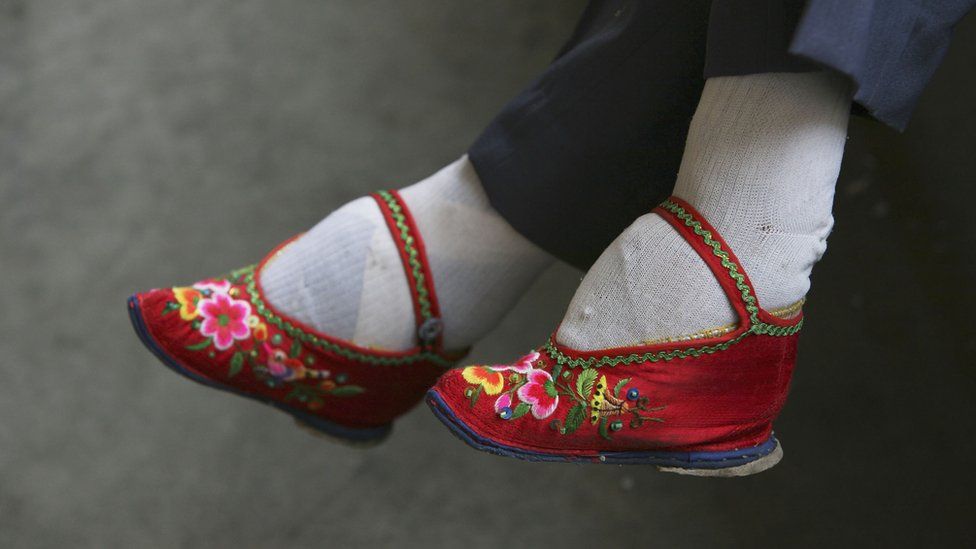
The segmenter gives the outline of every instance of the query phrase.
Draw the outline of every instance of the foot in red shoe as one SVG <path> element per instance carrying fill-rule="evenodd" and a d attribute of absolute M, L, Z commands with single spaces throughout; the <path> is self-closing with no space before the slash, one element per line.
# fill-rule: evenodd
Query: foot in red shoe
<path fill-rule="evenodd" d="M 154 290 L 132 296 L 127 303 L 133 326 L 144 344 L 169 368 L 200 383 L 269 404 L 293 416 L 302 425 L 344 441 L 356 443 L 379 442 L 389 433 L 393 420 L 414 406 L 442 372 L 465 354 L 442 350 L 442 322 L 423 243 L 409 212 L 395 190 L 374 195 L 397 245 L 410 287 L 416 321 L 417 347 L 397 352 L 366 348 L 321 333 L 277 311 L 264 297 L 260 273 L 291 241 L 282 244 L 257 266 L 237 270 L 226 276 L 205 280 L 191 286 Z"/>
<path fill-rule="evenodd" d="M 703 476 L 738 476 L 756 473 L 776 465 L 783 453 L 772 431 L 772 423 L 784 404 L 796 356 L 797 337 L 803 321 L 797 307 L 777 317 L 760 307 L 748 276 L 723 238 L 690 206 L 674 196 L 655 210 L 683 236 L 710 268 L 740 319 L 736 327 L 706 331 L 674 341 L 594 351 L 578 351 L 557 343 L 554 335 L 546 345 L 511 365 L 473 366 L 446 373 L 426 397 L 436 416 L 469 445 L 491 453 L 533 461 L 560 461 L 655 465 L 664 471 Z"/>

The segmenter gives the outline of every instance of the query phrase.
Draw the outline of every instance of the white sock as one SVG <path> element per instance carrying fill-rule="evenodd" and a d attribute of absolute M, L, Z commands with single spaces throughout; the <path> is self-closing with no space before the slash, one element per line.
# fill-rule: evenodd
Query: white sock
<path fill-rule="evenodd" d="M 831 208 L 846 137 L 850 98 L 846 81 L 828 73 L 776 73 L 709 78 L 692 122 L 674 194 L 690 203 L 719 231 L 742 263 L 754 284 L 760 304 L 768 310 L 786 307 L 802 299 L 808 290 L 812 266 L 822 257 L 833 222 Z M 576 349 L 595 350 L 689 335 L 737 322 L 728 300 L 705 263 L 665 220 L 653 213 L 640 217 L 609 246 L 585 277 L 565 315 L 556 339 Z"/>
<path fill-rule="evenodd" d="M 408 283 L 396 246 L 378 206 L 371 197 L 356 199 L 332 213 L 267 265 L 261 276 L 267 300 L 282 312 L 325 333 L 360 345 L 391 350 L 404 350 L 416 345 L 416 327 Z M 465 156 L 430 177 L 399 191 L 415 220 L 425 245 L 444 324 L 444 347 L 457 350 L 471 345 L 496 325 L 538 275 L 553 259 L 514 230 L 491 206 L 472 165 Z"/>

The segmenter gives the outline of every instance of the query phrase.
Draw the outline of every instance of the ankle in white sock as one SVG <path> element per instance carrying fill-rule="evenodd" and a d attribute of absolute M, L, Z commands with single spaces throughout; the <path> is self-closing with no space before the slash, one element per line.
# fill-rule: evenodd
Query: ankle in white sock
<path fill-rule="evenodd" d="M 358 199 L 335 211 L 266 266 L 261 276 L 267 300 L 283 312 L 323 332 L 361 345 L 401 351 L 417 344 L 408 283 L 397 251 L 378 206 L 369 197 Z M 444 346 L 450 350 L 468 347 L 494 327 L 539 274 L 553 259 L 514 230 L 491 206 L 471 163 L 464 156 L 430 177 L 400 191 L 424 241 L 444 324 Z"/>
<path fill-rule="evenodd" d="M 847 82 L 837 76 L 825 73 L 771 74 L 709 78 L 692 123 L 674 194 L 690 203 L 719 231 L 742 262 L 755 287 L 759 301 L 768 310 L 788 306 L 806 295 L 813 264 L 822 256 L 832 223 L 831 206 L 845 141 L 850 98 Z M 669 225 L 653 213 L 640 217 L 608 248 L 586 276 L 566 314 L 557 336 L 560 342 L 579 349 L 594 350 L 686 335 L 736 322 L 734 313 L 711 272 Z"/>

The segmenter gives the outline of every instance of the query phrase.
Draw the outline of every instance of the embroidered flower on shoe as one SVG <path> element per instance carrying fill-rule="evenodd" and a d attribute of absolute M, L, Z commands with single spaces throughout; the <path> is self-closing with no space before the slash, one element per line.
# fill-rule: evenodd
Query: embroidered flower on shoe
<path fill-rule="evenodd" d="M 533 365 L 538 359 L 540 355 L 536 350 L 519 359 L 514 363 L 510 365 L 498 365 L 490 366 L 490 369 L 497 372 L 508 371 L 512 371 L 523 374 L 529 374 L 533 369 Z"/>
<path fill-rule="evenodd" d="M 247 289 L 253 266 L 233 272 L 228 279 L 208 279 L 188 287 L 174 287 L 169 290 L 170 297 L 159 312 L 161 318 L 178 311 L 181 320 L 204 337 L 202 341 L 183 341 L 185 350 L 197 353 L 206 353 L 207 368 L 224 371 L 228 380 L 249 375 L 256 381 L 273 390 L 288 388 L 282 400 L 298 402 L 312 411 L 324 408 L 328 399 L 353 397 L 368 392 L 365 387 L 349 383 L 349 376 L 343 372 L 334 376 L 330 370 L 313 367 L 317 361 L 316 354 L 301 344 L 301 340 L 280 325 L 276 326 L 268 312 L 258 309 Z M 217 356 L 214 350 L 225 351 L 224 356 Z"/>
<path fill-rule="evenodd" d="M 516 420 L 530 414 L 536 420 L 549 420 L 549 427 L 562 435 L 571 435 L 589 420 L 601 437 L 610 440 L 613 433 L 627 425 L 635 429 L 649 423 L 661 423 L 665 420 L 652 413 L 665 409 L 664 405 L 651 407 L 649 397 L 643 395 L 639 388 L 631 384 L 631 377 L 618 378 L 612 382 L 595 367 L 568 371 L 558 364 L 548 365 L 539 352 L 532 352 L 511 365 L 471 366 L 462 371 L 463 377 L 469 384 L 464 393 L 472 409 L 476 406 L 482 393 L 497 395 L 492 406 L 495 415 L 502 420 Z M 567 408 L 564 412 L 556 413 L 562 403 Z"/>
<path fill-rule="evenodd" d="M 173 288 L 173 294 L 179 305 L 179 314 L 181 318 L 186 321 L 191 321 L 195 319 L 199 316 L 198 303 L 203 296 L 197 289 L 185 287 Z"/>
<path fill-rule="evenodd" d="M 527 404 L 531 405 L 531 414 L 538 419 L 544 419 L 550 416 L 557 409 L 559 402 L 559 394 L 556 388 L 552 377 L 547 371 L 539 369 L 533 369 L 527 375 L 528 382 L 517 390 L 517 394 L 520 399 Z"/>
<path fill-rule="evenodd" d="M 229 280 L 223 279 L 225 280 L 210 280 L 197 283 L 193 285 L 194 288 L 201 291 L 208 291 L 213 294 L 228 294 L 233 286 Z"/>
<path fill-rule="evenodd" d="M 472 384 L 481 386 L 485 394 L 490 395 L 496 395 L 501 392 L 504 385 L 504 375 L 485 366 L 470 366 L 463 369 L 462 376 L 466 381 Z"/>
<path fill-rule="evenodd" d="M 247 320 L 251 313 L 251 305 L 246 301 L 233 299 L 225 293 L 214 293 L 210 298 L 199 300 L 198 305 L 199 314 L 204 319 L 200 326 L 200 333 L 204 336 L 212 338 L 215 347 L 220 350 L 227 350 L 233 345 L 234 341 L 247 339 L 250 335 L 250 329 Z"/>

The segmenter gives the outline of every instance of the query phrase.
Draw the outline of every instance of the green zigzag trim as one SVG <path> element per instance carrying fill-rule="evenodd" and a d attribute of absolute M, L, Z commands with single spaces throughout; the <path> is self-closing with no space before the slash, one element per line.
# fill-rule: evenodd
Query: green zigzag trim
<path fill-rule="evenodd" d="M 397 228 L 400 232 L 400 236 L 407 254 L 409 263 L 415 283 L 416 294 L 421 315 L 424 321 L 432 317 L 430 297 L 426 285 L 426 279 L 419 255 L 419 250 L 414 246 L 415 238 L 411 235 L 402 207 L 396 198 L 389 191 L 378 191 L 377 193 L 384 201 L 391 211 Z"/>
<path fill-rule="evenodd" d="M 671 212 L 705 242 L 720 259 L 723 266 L 735 282 L 750 317 L 750 329 L 731 340 L 714 345 L 694 348 L 667 350 L 646 353 L 573 359 L 558 350 L 551 337 L 544 349 L 551 359 L 563 366 L 571 368 L 598 368 L 604 366 L 626 365 L 641 362 L 657 362 L 705 355 L 723 351 L 752 335 L 765 335 L 779 337 L 793 335 L 801 331 L 803 320 L 792 326 L 778 326 L 762 322 L 758 318 L 759 308 L 743 274 L 739 272 L 738 268 L 710 231 L 704 229 L 698 221 L 682 207 L 669 200 L 665 200 L 660 206 Z"/>
<path fill-rule="evenodd" d="M 429 361 L 443 367 L 451 367 L 454 363 L 435 353 L 426 351 L 398 357 L 389 357 L 372 355 L 353 350 L 313 334 L 308 333 L 275 314 L 266 305 L 258 292 L 254 266 L 242 273 L 245 286 L 251 301 L 258 313 L 269 323 L 279 328 L 293 338 L 325 351 L 350 359 L 374 365 L 382 366 L 405 365 L 425 361 Z"/>

